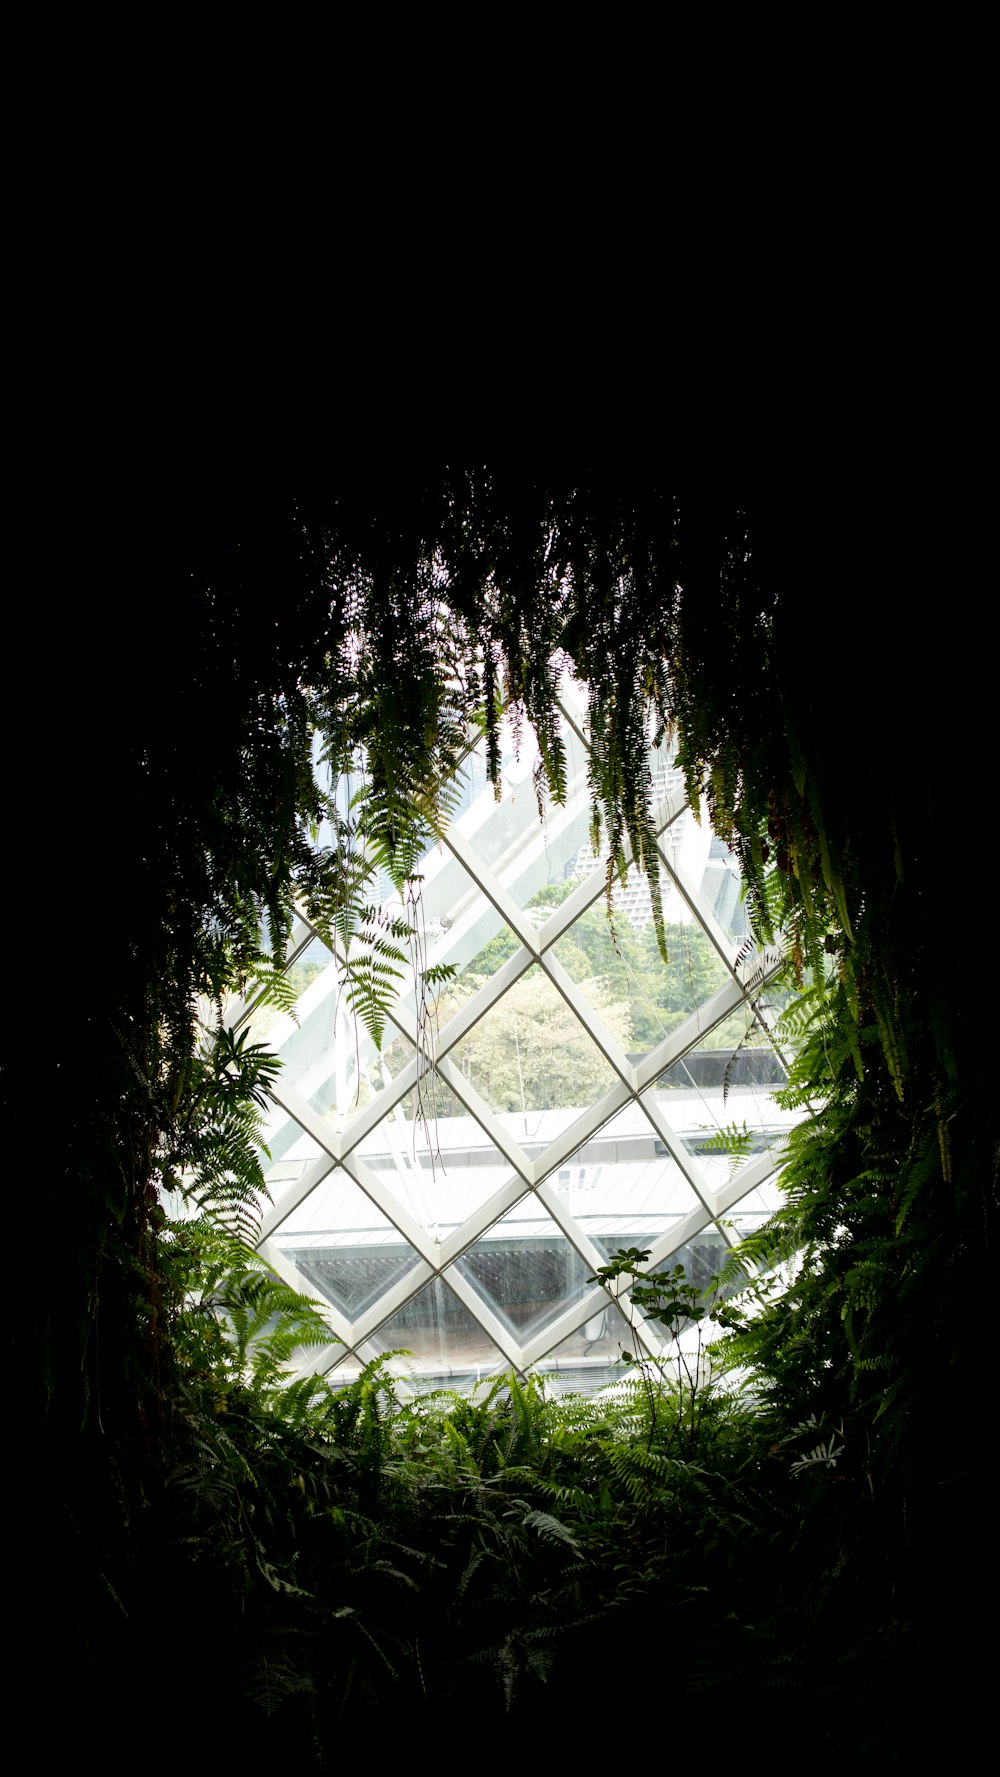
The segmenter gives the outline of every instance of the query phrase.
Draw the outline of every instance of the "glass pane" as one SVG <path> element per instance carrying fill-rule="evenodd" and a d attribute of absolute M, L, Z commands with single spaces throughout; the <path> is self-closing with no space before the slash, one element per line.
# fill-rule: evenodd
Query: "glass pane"
<path fill-rule="evenodd" d="M 661 847 L 668 864 L 677 867 L 707 913 L 712 916 L 733 944 L 741 946 L 749 930 L 742 898 L 742 883 L 736 859 L 725 844 L 712 830 L 707 811 L 703 806 L 700 824 L 690 809 L 685 811 L 662 838 Z M 669 896 L 671 906 L 683 900 L 674 890 Z M 665 897 L 664 908 L 666 917 L 673 918 L 673 913 L 668 914 Z"/>
<path fill-rule="evenodd" d="M 747 1235 L 763 1224 L 784 1203 L 784 1196 L 779 1179 L 776 1178 L 755 1189 L 730 1209 L 725 1219 L 734 1236 L 738 1239 Z"/>
<path fill-rule="evenodd" d="M 699 1234 L 653 1264 L 648 1261 L 638 1269 L 649 1276 L 665 1276 L 663 1302 L 670 1301 L 672 1293 L 672 1274 L 678 1266 L 683 1270 L 682 1286 L 700 1292 L 691 1305 L 693 1311 L 690 1316 L 682 1314 L 679 1321 L 661 1322 L 649 1308 L 632 1307 L 636 1326 L 648 1318 L 655 1343 L 668 1346 L 673 1335 L 679 1332 L 684 1343 L 697 1326 L 705 1324 L 718 1298 L 715 1280 L 729 1257 L 730 1249 L 719 1227 L 711 1224 Z M 629 1325 L 622 1343 L 627 1351 L 635 1351 L 634 1339 Z M 649 1240 L 630 1243 L 648 1249 Z M 629 1311 L 626 1305 L 621 1312 L 627 1316 Z M 727 1294 L 736 1286 L 730 1285 Z"/>
<path fill-rule="evenodd" d="M 343 1128 L 349 1117 L 366 1105 L 382 1083 L 376 1046 L 365 1025 L 354 1017 L 343 974 L 328 951 L 316 941 L 305 954 L 301 966 L 309 978 L 295 1008 L 295 1018 L 282 1017 L 272 1034 L 272 1043 L 283 1064 L 282 1080 L 308 1101 L 312 1108 L 335 1128 Z M 387 1026 L 382 1050 L 394 1041 L 393 1026 Z"/>
<path fill-rule="evenodd" d="M 415 958 L 421 967 L 447 965 L 462 973 L 499 931 L 508 932 L 502 918 L 459 861 L 444 845 L 438 845 L 422 862 L 423 877 L 417 897 L 405 905 L 398 896 L 386 903 L 384 913 L 394 919 L 405 919 L 416 935 L 412 952 L 404 939 L 401 946 L 408 954 L 407 974 L 402 986 L 404 1003 L 413 1009 L 412 962 Z"/>
<path fill-rule="evenodd" d="M 650 773 L 654 808 L 668 799 L 686 798 L 686 789 L 683 770 L 675 764 L 677 749 L 676 742 L 668 745 L 665 740 L 659 748 L 650 748 L 647 757 Z M 663 831 L 669 833 L 669 828 Z"/>
<path fill-rule="evenodd" d="M 763 1153 L 771 1153 L 777 1165 L 789 1130 L 799 1116 L 776 1105 L 773 1094 L 786 1080 L 775 1053 L 768 1047 L 728 1055 L 723 1051 L 692 1052 L 644 1094 L 644 1101 L 655 1102 L 687 1151 L 696 1158 L 702 1175 L 715 1192 L 728 1183 L 750 1160 Z"/>
<path fill-rule="evenodd" d="M 608 921 L 603 899 L 583 914 L 555 944 L 552 952 L 580 988 L 581 994 L 633 1059 L 639 1059 L 715 994 L 729 977 L 726 968 L 704 932 L 692 920 L 666 925 L 667 964 L 663 961 L 655 933 L 646 879 L 633 873 L 645 896 L 645 906 L 630 914 L 616 910 L 613 931 Z"/>
<path fill-rule="evenodd" d="M 459 862 L 440 844 L 424 860 L 425 877 L 417 893 L 404 901 L 389 885 L 374 925 L 380 935 L 376 944 L 355 942 L 351 952 L 356 974 L 353 986 L 327 950 L 316 940 L 297 965 L 307 982 L 296 1007 L 297 1023 L 286 1016 L 273 1027 L 273 1041 L 285 1064 L 287 1081 L 324 1117 L 341 1121 L 365 1106 L 373 1092 L 369 1066 L 377 1050 L 365 1019 L 366 1004 L 376 1006 L 385 1028 L 382 1050 L 396 1039 L 390 1014 L 402 1008 L 410 1019 L 415 1016 L 414 973 L 445 966 L 460 972 L 502 932 L 508 940 L 504 956 L 517 946 L 499 914 L 483 896 Z M 464 991 L 437 987 L 429 995 L 430 1014 L 444 1021 L 473 988 L 469 984 Z M 438 1004 L 444 991 L 450 1003 Z"/>
<path fill-rule="evenodd" d="M 688 1242 L 661 1261 L 657 1269 L 669 1271 L 679 1264 L 684 1266 L 685 1282 L 702 1291 L 709 1291 L 712 1282 L 727 1261 L 730 1249 L 718 1227 L 713 1224 L 692 1240 Z"/>
<path fill-rule="evenodd" d="M 696 1093 L 717 1089 L 730 1090 L 738 1086 L 772 1092 L 787 1084 L 787 1076 L 780 1059 L 757 1026 L 757 1033 L 738 1050 L 710 1047 L 708 1038 L 704 1046 L 691 1050 L 658 1077 L 654 1084 L 657 1092 Z"/>
<path fill-rule="evenodd" d="M 489 786 L 456 824 L 457 830 L 469 845 L 483 869 L 494 871 L 499 882 L 520 908 L 530 906 L 539 889 L 579 875 L 577 860 L 587 845 L 591 808 L 587 752 L 567 723 L 561 729 L 566 755 L 566 800 L 560 806 L 543 790 L 541 820 L 534 771 L 539 756 L 533 738 L 527 730 L 522 734 L 518 757 L 513 734 L 507 725 L 502 736 L 502 800 L 497 803 Z"/>
<path fill-rule="evenodd" d="M 459 824 L 468 809 L 474 806 L 485 791 L 492 802 L 493 792 L 487 781 L 485 746 L 481 744 L 466 754 L 449 788 L 446 816 L 449 825 Z M 433 873 L 434 861 L 441 844 L 439 837 L 428 828 L 422 828 L 423 850 L 414 868 L 414 876 L 427 877 Z M 387 871 L 380 868 L 374 873 L 369 900 L 387 904 L 393 900 L 399 906 L 399 895 Z"/>
<path fill-rule="evenodd" d="M 375 1092 L 386 1089 L 387 1109 L 391 1094 L 387 1089 L 392 1086 L 397 1077 L 416 1055 L 416 1048 L 405 1035 L 391 1026 L 387 1026 L 381 1049 L 376 1055 L 371 1045 L 371 1057 L 365 1070 Z"/>
<path fill-rule="evenodd" d="M 578 1226 L 607 1258 L 621 1247 L 650 1247 L 698 1206 L 698 1200 L 641 1109 L 634 1104 L 624 1107 L 608 1124 L 551 1175 L 547 1182 L 553 1187 Z"/>
<path fill-rule="evenodd" d="M 318 938 L 313 937 L 295 959 L 285 967 L 284 974 L 295 993 L 298 1007 L 310 987 L 327 969 L 331 969 L 331 979 L 335 979 L 336 967 L 332 954 Z M 294 1022 L 274 1004 L 265 1003 L 257 1006 L 250 1013 L 248 1022 L 254 1042 L 270 1035 L 278 1047 L 294 1030 Z M 297 922 L 301 931 L 301 922 Z"/>
<path fill-rule="evenodd" d="M 402 1350 L 411 1354 L 410 1369 L 423 1380 L 473 1387 L 482 1376 L 508 1366 L 506 1358 L 443 1278 L 433 1278 L 367 1342 L 378 1351 Z"/>
<path fill-rule="evenodd" d="M 272 1202 L 277 1203 L 323 1153 L 319 1145 L 303 1131 L 296 1121 L 275 1106 L 277 1124 L 266 1137 L 270 1158 L 262 1153 L 260 1157 L 266 1183 Z"/>
<path fill-rule="evenodd" d="M 325 1380 L 335 1389 L 347 1386 L 356 1381 L 361 1374 L 364 1367 L 364 1360 L 352 1354 L 345 1354 L 339 1358 L 331 1368 L 325 1372 Z"/>
<path fill-rule="evenodd" d="M 456 1262 L 455 1269 L 467 1278 L 520 1343 L 528 1342 L 551 1320 L 586 1293 L 590 1269 L 571 1246 L 534 1196 L 530 1194 Z"/>
<path fill-rule="evenodd" d="M 578 1330 L 563 1340 L 533 1367 L 545 1376 L 548 1386 L 560 1392 L 577 1392 L 589 1394 L 613 1382 L 622 1380 L 628 1373 L 621 1361 L 622 1349 L 631 1350 L 631 1343 L 628 1325 L 620 1310 L 610 1301 L 598 1305 L 589 1318 Z"/>
<path fill-rule="evenodd" d="M 561 1108 L 583 1109 L 600 1097 L 616 1079 L 616 1075 L 565 1001 L 536 964 L 507 991 L 451 1053 L 452 1060 L 495 1112 L 508 1114 L 541 1112 Z M 516 1116 L 509 1124 L 519 1140 L 523 1138 Z M 537 1133 L 535 1118 L 522 1134 Z"/>
<path fill-rule="evenodd" d="M 336 1170 L 300 1203 L 272 1237 L 274 1243 L 327 1299 L 351 1320 L 357 1319 L 387 1289 L 418 1262 L 418 1256 L 377 1207 L 342 1169 Z"/>
<path fill-rule="evenodd" d="M 341 981 L 332 976 L 322 997 L 300 1011 L 301 1027 L 278 1049 L 285 1063 L 285 1080 L 333 1127 L 342 1128 L 352 1112 L 366 1104 L 373 1094 L 371 1064 L 375 1048 L 369 1034 L 353 1019 Z"/>
<path fill-rule="evenodd" d="M 433 1088 L 432 1078 L 422 1083 L 423 1112 L 419 1108 L 413 1091 L 361 1141 L 356 1152 L 399 1202 L 435 1239 L 442 1241 L 512 1177 L 511 1165 L 470 1116 L 453 1114 L 454 1100 L 442 1108 Z"/>
<path fill-rule="evenodd" d="M 331 951 L 319 938 L 313 937 L 308 944 L 286 968 L 286 977 L 295 990 L 297 999 L 301 999 L 312 984 L 327 969 L 336 967 L 335 960 Z"/>

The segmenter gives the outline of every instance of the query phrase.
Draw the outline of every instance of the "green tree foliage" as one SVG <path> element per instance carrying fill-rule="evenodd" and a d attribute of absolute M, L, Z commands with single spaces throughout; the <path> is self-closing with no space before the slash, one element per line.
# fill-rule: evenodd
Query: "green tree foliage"
<path fill-rule="evenodd" d="M 608 1066 L 590 1035 L 549 982 L 536 971 L 530 971 L 506 992 L 499 1006 L 478 1023 L 460 1045 L 455 1057 L 462 1071 L 496 1111 L 543 1110 L 592 1102 L 609 1083 Z M 627 1005 L 613 1002 L 603 981 L 588 982 L 591 1001 L 597 1008 L 606 1028 L 625 1050 L 629 1047 L 631 1030 Z"/>
<path fill-rule="evenodd" d="M 728 977 L 705 932 L 693 923 L 664 925 L 661 935 L 667 952 L 664 960 L 656 930 L 651 921 L 636 929 L 627 915 L 618 913 L 610 921 L 603 903 L 588 910 L 555 949 L 557 959 L 605 1022 L 613 1007 L 608 1027 L 626 1050 L 647 1051 L 678 1027 L 694 1010 L 704 1004 Z M 442 1016 L 447 1017 L 478 984 L 489 980 L 520 946 L 506 926 L 490 940 L 459 975 L 454 991 L 442 1003 Z M 560 905 L 577 885 L 571 880 L 539 889 L 527 905 L 540 921 Z M 709 1047 L 735 1047 L 746 1033 L 747 1017 L 743 1014 L 725 1021 L 705 1038 Z"/>

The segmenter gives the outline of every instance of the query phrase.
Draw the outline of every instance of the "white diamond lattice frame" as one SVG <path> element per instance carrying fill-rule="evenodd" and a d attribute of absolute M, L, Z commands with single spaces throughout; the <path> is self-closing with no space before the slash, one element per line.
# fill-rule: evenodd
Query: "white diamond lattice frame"
<path fill-rule="evenodd" d="M 307 1367 L 345 1381 L 380 1352 L 406 1350 L 398 1366 L 421 1383 L 467 1387 L 496 1369 L 537 1367 L 560 1386 L 591 1389 L 612 1379 L 627 1329 L 621 1314 L 588 1278 L 622 1245 L 650 1248 L 652 1264 L 680 1260 L 699 1284 L 718 1271 L 728 1247 L 775 1206 L 784 1139 L 792 1117 L 773 1100 L 786 1070 L 771 1037 L 767 989 L 779 956 L 748 954 L 736 862 L 686 803 L 683 780 L 669 759 L 650 753 L 669 965 L 656 952 L 648 884 L 633 868 L 615 894 L 613 931 L 605 912 L 605 865 L 590 849 L 591 802 L 583 705 L 567 690 L 562 701 L 569 782 L 565 804 L 538 808 L 531 737 L 505 735 L 499 803 L 475 749 L 466 760 L 457 814 L 421 863 L 422 961 L 455 972 L 439 993 L 431 1045 L 419 1042 L 415 981 L 403 979 L 380 1049 L 349 1013 L 342 964 L 300 920 L 286 966 L 301 989 L 294 1017 L 278 1017 L 266 1034 L 284 1064 L 267 1133 L 270 1202 L 263 1219 L 259 1250 L 288 1282 L 322 1302 L 332 1341 Z M 738 1166 L 721 1148 L 718 1131 L 735 1127 L 750 1137 Z M 651 1356 L 662 1355 L 655 1326 L 640 1333 Z"/>

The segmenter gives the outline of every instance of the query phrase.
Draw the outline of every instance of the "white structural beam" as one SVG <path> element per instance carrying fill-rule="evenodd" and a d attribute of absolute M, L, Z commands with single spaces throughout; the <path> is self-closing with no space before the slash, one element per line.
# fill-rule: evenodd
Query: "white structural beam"
<path fill-rule="evenodd" d="M 711 1130 L 722 1113 L 692 1064 L 690 1089 L 668 1090 L 658 1082 L 737 1011 L 746 1011 L 767 1035 L 767 1021 L 755 1002 L 782 961 L 775 950 L 743 957 L 699 886 L 713 836 L 687 822 L 687 793 L 668 762 L 667 792 L 653 810 L 664 895 L 678 892 L 685 929 L 702 934 L 727 972 L 724 984 L 641 1060 L 631 1059 L 560 960 L 559 943 L 606 894 L 606 873 L 582 840 L 592 794 L 586 784 L 584 705 L 568 684 L 562 693 L 574 760 L 569 800 L 547 812 L 545 828 L 531 824 L 530 760 L 506 761 L 500 814 L 488 794 L 476 795 L 424 860 L 425 961 L 469 971 L 449 1002 L 468 994 L 440 1030 L 430 1033 L 418 1015 L 418 988 L 401 982 L 381 1043 L 360 1031 L 354 1049 L 334 1010 L 344 989 L 344 959 L 336 955 L 302 994 L 296 1019 L 278 1019 L 270 1037 L 292 1057 L 288 1078 L 278 1077 L 272 1096 L 283 1115 L 274 1202 L 263 1218 L 260 1252 L 290 1284 L 315 1293 L 296 1263 L 296 1238 L 308 1239 L 310 1251 L 371 1255 L 372 1276 L 392 1278 L 354 1321 L 326 1304 L 333 1343 L 306 1361 L 310 1371 L 348 1375 L 392 1341 L 391 1321 L 427 1290 L 428 1322 L 414 1338 L 422 1376 L 476 1371 L 484 1347 L 497 1350 L 496 1365 L 575 1364 L 557 1351 L 567 1341 L 590 1364 L 589 1346 L 608 1343 L 583 1331 L 604 1312 L 629 1315 L 627 1293 L 615 1305 L 597 1284 L 580 1289 L 578 1262 L 596 1275 L 618 1227 L 640 1229 L 654 1269 L 692 1242 L 729 1244 L 719 1220 L 779 1170 L 788 1120 L 762 1087 L 753 1094 L 754 1132 L 766 1147 L 721 1183 L 724 1160 L 703 1156 L 702 1105 Z M 544 998 L 567 1030 L 579 1028 L 608 1072 L 608 1088 L 590 1106 L 554 1105 L 551 1086 L 517 1116 L 495 1109 L 460 1066 L 463 1043 L 486 1019 L 503 1035 L 511 990 L 534 968 L 548 985 Z M 434 1357 L 433 1312 L 439 1276 L 482 1331 L 479 1358 L 464 1350 Z M 492 1303 L 462 1260 L 494 1232 L 499 1279 L 517 1241 L 525 1242 L 510 1312 L 502 1288 Z M 567 1243 L 566 1288 L 580 1291 L 576 1300 L 533 1301 L 522 1280 L 557 1274 L 551 1255 Z M 545 878 L 586 873 L 539 925 L 529 902 L 532 885 Z M 518 948 L 487 980 L 471 981 L 469 964 L 500 929 Z M 424 1092 L 440 1082 L 449 1114 L 423 1124 L 418 1111 Z M 661 1358 L 668 1348 L 656 1327 L 636 1320 L 640 1348 Z M 288 949 L 286 967 L 306 953 L 314 932 L 303 916 Z M 522 1313 L 537 1330 L 520 1339 L 511 1328 Z M 350 1225 L 330 1228 L 327 1249 L 322 1215 L 342 1216 Z M 307 1236 L 301 1232 L 310 1197 L 318 1207 Z M 417 1328 L 421 1309 L 404 1317 Z M 380 1272 L 377 1254 L 393 1254 Z"/>

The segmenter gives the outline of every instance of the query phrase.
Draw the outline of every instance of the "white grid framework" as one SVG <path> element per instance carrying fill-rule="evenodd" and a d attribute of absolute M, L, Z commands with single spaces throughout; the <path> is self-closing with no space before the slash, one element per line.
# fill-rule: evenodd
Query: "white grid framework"
<path fill-rule="evenodd" d="M 505 735 L 500 801 L 487 781 L 481 751 L 471 750 L 463 769 L 456 815 L 424 857 L 418 909 L 409 910 L 423 965 L 453 972 L 439 992 L 431 1044 L 419 1030 L 414 978 L 402 978 L 380 1047 L 350 1015 L 342 963 L 300 918 L 285 965 L 300 991 L 294 1016 L 273 1016 L 266 1036 L 284 1062 L 267 1131 L 269 1204 L 263 1219 L 259 1251 L 290 1284 L 321 1301 L 333 1337 L 308 1367 L 345 1381 L 380 1353 L 406 1349 L 399 1367 L 421 1381 L 464 1387 L 499 1369 L 538 1367 L 560 1386 L 592 1388 L 610 1379 L 627 1331 L 623 1317 L 589 1278 L 621 1246 L 649 1248 L 653 1265 L 681 1260 L 698 1283 L 717 1271 L 730 1244 L 774 1208 L 788 1114 L 773 1099 L 786 1074 L 770 1036 L 766 989 L 779 958 L 748 951 L 734 861 L 688 803 L 673 761 L 650 755 L 670 966 L 654 956 L 648 887 L 633 867 L 616 893 L 614 937 L 605 915 L 605 867 L 590 850 L 591 795 L 583 701 L 573 686 L 563 686 L 562 713 L 568 764 L 567 800 L 538 809 L 531 738 Z M 717 1131 L 736 1125 L 749 1135 L 750 1155 L 737 1167 L 720 1148 Z M 640 1335 L 652 1356 L 664 1355 L 655 1326 Z"/>

